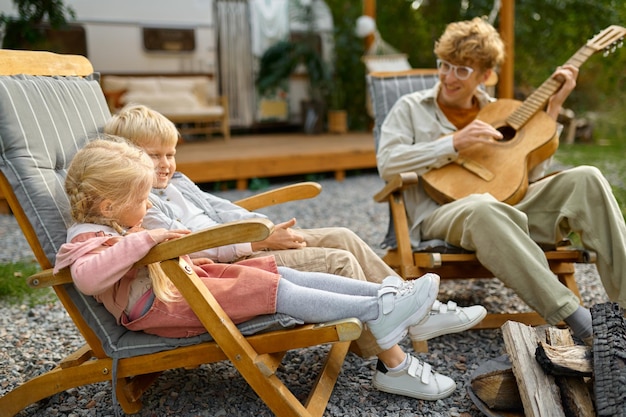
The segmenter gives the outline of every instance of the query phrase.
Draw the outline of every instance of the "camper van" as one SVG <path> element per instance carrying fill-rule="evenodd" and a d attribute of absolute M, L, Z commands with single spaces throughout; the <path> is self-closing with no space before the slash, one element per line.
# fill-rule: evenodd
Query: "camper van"
<path fill-rule="evenodd" d="M 275 94 L 271 97 L 257 97 L 255 79 L 259 58 L 272 43 L 296 35 L 306 29 L 292 11 L 301 4 L 312 4 L 315 11 L 315 31 L 319 35 L 321 52 L 327 61 L 331 62 L 333 25 L 330 10 L 323 0 L 177 0 L 135 0 L 131 1 L 115 0 L 101 1 L 79 0 L 65 0 L 65 4 L 75 11 L 76 19 L 72 23 L 77 40 L 73 52 L 87 55 L 97 72 L 103 75 L 164 74 L 204 74 L 213 81 L 215 93 L 228 97 L 231 126 L 245 128 L 270 123 L 298 124 L 302 122 L 301 104 L 308 96 L 306 74 L 301 71 L 289 79 L 283 94 Z M 12 0 L 0 0 L 0 12 L 17 15 Z"/>

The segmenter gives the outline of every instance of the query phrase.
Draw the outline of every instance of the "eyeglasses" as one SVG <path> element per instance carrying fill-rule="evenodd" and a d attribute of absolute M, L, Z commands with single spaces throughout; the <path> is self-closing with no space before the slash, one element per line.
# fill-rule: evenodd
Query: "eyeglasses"
<path fill-rule="evenodd" d="M 471 75 L 474 71 L 474 69 L 470 67 L 466 66 L 460 66 L 454 65 L 446 61 L 437 58 L 437 68 L 440 73 L 444 75 L 448 74 L 453 70 L 456 78 L 460 80 L 467 80 Z"/>

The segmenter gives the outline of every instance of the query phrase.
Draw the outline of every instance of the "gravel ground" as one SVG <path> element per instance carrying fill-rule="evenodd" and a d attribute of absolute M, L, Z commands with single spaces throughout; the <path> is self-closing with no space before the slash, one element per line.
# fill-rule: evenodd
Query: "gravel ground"
<path fill-rule="evenodd" d="M 483 330 L 439 337 L 429 342 L 429 353 L 416 355 L 433 365 L 434 369 L 456 380 L 458 387 L 454 394 L 445 400 L 428 402 L 382 393 L 372 388 L 371 380 L 375 367 L 375 360 L 365 360 L 352 354 L 348 356 L 326 411 L 326 416 L 478 416 L 482 415 L 467 396 L 467 387 L 471 373 L 481 364 L 505 352 L 500 330 Z M 52 368 L 56 362 L 84 342 L 59 303 L 31 308 L 27 306 L 8 306 L 0 302 L 0 396 L 32 377 Z M 228 362 L 202 366 L 193 370 L 174 370 L 166 372 L 144 396 L 144 407 L 138 416 L 272 416 L 270 412 Z M 348 226 L 376 249 L 386 229 L 387 206 L 373 202 L 372 195 L 382 186 L 382 182 L 374 173 L 350 176 L 342 182 L 322 178 L 323 191 L 320 197 L 304 202 L 294 202 L 263 210 L 276 223 L 295 216 L 300 227 Z M 102 383 L 68 390 L 23 410 L 18 416 L 113 416 L 110 384 Z M 475 280 L 470 283 L 442 283 L 440 300 L 455 299 L 462 305 L 481 302 L 491 311 L 513 311 L 526 310 L 524 303 L 495 280 Z M 289 387 L 302 397 L 306 396 L 325 347 L 317 347 L 290 352 L 278 374 L 287 378 Z M 0 263 L 33 257 L 13 217 L 0 216 Z M 586 305 L 608 301 L 594 266 L 578 265 L 577 278 Z M 233 200 L 247 196 L 252 192 L 226 191 L 217 194 Z M 411 350 L 409 340 L 401 344 L 407 351 Z"/>

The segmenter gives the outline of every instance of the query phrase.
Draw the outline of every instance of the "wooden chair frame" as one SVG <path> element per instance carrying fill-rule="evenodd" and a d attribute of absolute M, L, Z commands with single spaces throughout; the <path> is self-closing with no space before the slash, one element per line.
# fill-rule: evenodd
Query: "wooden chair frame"
<path fill-rule="evenodd" d="M 412 172 L 398 175 L 374 196 L 375 201 L 388 203 L 393 217 L 397 241 L 397 248 L 389 249 L 384 256 L 385 262 L 393 268 L 405 279 L 414 279 L 428 272 L 437 273 L 443 279 L 458 279 L 495 278 L 491 272 L 481 265 L 473 253 L 455 253 L 415 252 L 412 248 L 408 232 L 409 230 L 402 191 L 407 187 L 415 186 L 418 181 L 417 175 Z M 595 253 L 585 250 L 573 248 L 564 242 L 553 250 L 544 251 L 552 271 L 558 277 L 561 282 L 581 298 L 575 279 L 575 263 L 593 263 L 596 259 Z M 545 324 L 545 320 L 535 312 L 526 313 L 490 313 L 473 329 L 485 329 L 500 328 L 508 319 L 531 325 Z"/>
<path fill-rule="evenodd" d="M 69 270 L 65 269 L 54 275 L 51 270 L 52 266 L 42 247 L 34 228 L 5 176 L 0 174 L 0 188 L 17 220 L 43 271 L 29 278 L 28 283 L 35 288 L 52 287 L 86 341 L 85 345 L 69 355 L 50 371 L 31 379 L 0 398 L 0 416 L 13 416 L 28 405 L 73 387 L 105 381 L 114 383 L 116 396 L 123 410 L 131 415 L 142 408 L 141 397 L 163 370 L 178 368 L 192 368 L 205 363 L 229 360 L 276 416 L 319 416 L 323 414 L 351 342 L 360 336 L 362 325 L 357 319 L 348 319 L 326 324 L 308 325 L 244 337 L 197 276 L 179 257 L 202 249 L 234 243 L 263 240 L 272 232 L 273 224 L 265 219 L 253 219 L 221 225 L 155 246 L 137 265 L 160 262 L 164 270 L 204 324 L 213 341 L 154 353 L 117 359 L 116 378 L 113 382 L 115 360 L 106 354 L 101 341 L 89 326 L 68 294 L 65 285 L 72 282 Z M 332 344 L 327 357 L 307 400 L 301 403 L 276 375 L 275 371 L 287 351 L 321 344 Z M 22 74 L 43 75 L 89 75 L 93 70 L 90 63 L 83 57 L 58 55 L 45 52 L 17 51 L 0 51 L 3 64 L 0 75 Z M 301 198 L 309 198 L 319 194 L 320 186 L 314 183 L 304 183 L 247 199 L 241 204 L 251 209 Z"/>
<path fill-rule="evenodd" d="M 474 253 L 443 253 L 414 251 L 410 239 L 403 192 L 406 188 L 417 186 L 419 179 L 415 172 L 405 172 L 397 175 L 375 194 L 374 201 L 389 204 L 389 211 L 397 245 L 388 249 L 383 258 L 386 263 L 406 279 L 414 279 L 428 272 L 438 273 L 442 280 L 457 279 L 495 278 L 491 272 L 481 265 Z M 544 251 L 552 271 L 561 282 L 581 298 L 575 279 L 575 263 L 592 263 L 596 261 L 596 253 L 572 247 L 567 240 L 552 249 Z M 522 313 L 489 313 L 474 329 L 487 329 L 500 328 L 508 319 L 534 326 L 547 323 L 537 312 L 524 312 Z M 414 71 L 395 73 L 372 73 L 368 77 L 391 78 L 412 77 L 424 75 Z M 414 349 L 418 351 L 427 351 L 427 342 L 414 342 Z M 394 103 L 388 103 L 389 107 Z M 382 117 L 376 117 L 380 121 Z"/>

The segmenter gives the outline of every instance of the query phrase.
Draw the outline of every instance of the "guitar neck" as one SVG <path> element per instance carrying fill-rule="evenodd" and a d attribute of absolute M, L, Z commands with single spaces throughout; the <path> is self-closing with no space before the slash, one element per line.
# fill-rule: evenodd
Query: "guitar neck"
<path fill-rule="evenodd" d="M 544 108 L 551 96 L 560 88 L 564 81 L 550 77 L 525 100 L 519 108 L 507 117 L 506 121 L 508 125 L 518 130 L 523 126 L 539 111 Z M 576 52 L 564 65 L 572 65 L 578 68 L 592 55 L 597 51 L 585 45 Z"/>

